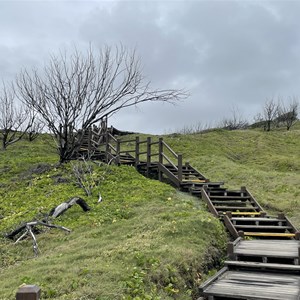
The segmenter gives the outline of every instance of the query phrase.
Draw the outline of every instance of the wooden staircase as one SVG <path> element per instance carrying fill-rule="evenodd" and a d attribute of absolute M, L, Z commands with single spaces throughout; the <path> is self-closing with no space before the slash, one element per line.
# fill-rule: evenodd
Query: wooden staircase
<path fill-rule="evenodd" d="M 201 299 L 218 300 L 238 299 L 245 300 L 263 299 L 300 300 L 300 245 L 299 241 L 300 235 L 298 231 L 284 214 L 273 216 L 268 215 L 246 187 L 242 187 L 238 190 L 230 190 L 225 187 L 223 182 L 212 182 L 188 163 L 183 164 L 182 155 L 176 153 L 161 138 L 155 141 L 148 137 L 145 141 L 137 137 L 133 139 L 118 139 L 108 131 L 97 134 L 99 143 L 93 144 L 88 140 L 82 144 L 79 154 L 108 163 L 122 164 L 134 166 L 140 173 L 146 176 L 170 183 L 181 190 L 201 198 L 206 204 L 209 211 L 223 222 L 234 241 L 228 242 L 228 259 L 225 263 L 225 267 L 200 287 Z"/>

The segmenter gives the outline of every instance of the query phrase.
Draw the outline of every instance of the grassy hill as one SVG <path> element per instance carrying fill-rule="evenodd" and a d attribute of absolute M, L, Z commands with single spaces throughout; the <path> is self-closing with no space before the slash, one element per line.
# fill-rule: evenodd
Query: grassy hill
<path fill-rule="evenodd" d="M 37 258 L 33 258 L 32 241 L 28 239 L 16 244 L 9 240 L 0 237 L 0 299 L 13 299 L 18 286 L 23 283 L 37 284 L 43 289 L 42 299 L 192 299 L 197 297 L 197 287 L 223 259 L 227 235 L 222 225 L 208 213 L 200 200 L 179 192 L 168 185 L 142 177 L 132 167 L 100 166 L 93 165 L 93 180 L 96 184 L 92 196 L 86 197 L 83 190 L 76 183 L 72 168 L 77 161 L 61 166 L 57 166 L 58 157 L 47 135 L 33 142 L 21 141 L 0 154 L 0 230 L 2 234 L 13 229 L 22 222 L 41 217 L 53 207 L 73 196 L 82 196 L 93 209 L 85 214 L 77 205 L 55 220 L 55 224 L 66 226 L 72 230 L 70 234 L 54 229 L 46 230 L 37 236 L 40 252 Z M 252 130 L 234 131 L 215 130 L 204 134 L 194 134 L 186 135 L 174 134 L 163 137 L 175 151 L 183 153 L 185 159 L 212 180 L 225 182 L 228 188 L 237 188 L 244 184 L 270 213 L 285 212 L 299 228 L 300 226 L 300 161 L 299 157 L 300 141 L 300 130 L 296 129 L 289 132 L 283 131 L 264 132 Z M 98 192 L 103 196 L 103 202 L 97 204 Z"/>
<path fill-rule="evenodd" d="M 191 162 L 193 166 L 200 170 L 212 180 L 221 181 L 225 181 L 225 185 L 230 188 L 238 188 L 243 185 L 247 187 L 263 207 L 270 213 L 276 214 L 279 212 L 284 212 L 290 217 L 297 227 L 300 227 L 300 189 L 299 185 L 300 179 L 300 129 L 296 129 L 291 131 L 280 130 L 268 132 L 253 130 L 230 131 L 222 130 L 216 130 L 205 134 L 187 135 L 169 135 L 166 140 L 177 152 L 181 152 L 187 160 Z"/>

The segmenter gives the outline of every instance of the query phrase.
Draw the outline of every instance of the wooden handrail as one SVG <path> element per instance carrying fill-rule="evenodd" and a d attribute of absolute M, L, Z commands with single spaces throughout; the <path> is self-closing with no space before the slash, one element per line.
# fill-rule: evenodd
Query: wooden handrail
<path fill-rule="evenodd" d="M 114 146 L 109 143 L 107 143 L 108 147 L 114 151 L 116 152 L 117 155 L 117 150 Z"/>
<path fill-rule="evenodd" d="M 176 176 L 180 182 L 182 179 L 182 171 L 183 167 L 182 160 L 182 155 L 177 153 L 161 138 L 153 142 L 151 137 L 149 137 L 145 140 L 141 140 L 138 136 L 134 139 L 130 139 L 126 140 L 116 139 L 111 133 L 107 132 L 105 141 L 106 147 L 106 151 L 109 152 L 111 156 L 114 155 L 119 157 L 116 160 L 118 164 L 119 159 L 118 159 L 121 154 L 126 154 L 133 153 L 136 168 L 140 162 L 140 155 L 146 155 L 146 164 L 147 168 L 146 171 L 146 175 L 149 176 L 150 169 L 153 162 L 157 163 L 156 162 L 163 164 L 165 159 L 171 166 L 173 166 L 177 173 Z M 133 149 L 125 149 L 121 146 L 127 143 L 134 143 Z M 139 145 L 146 144 L 146 151 L 141 150 Z M 154 152 L 152 146 L 159 146 L 155 148 L 155 152 Z M 154 157 L 158 158 L 154 161 Z M 171 154 L 171 157 L 166 153 Z M 113 154 L 110 153 L 113 152 Z"/>
<path fill-rule="evenodd" d="M 178 159 L 178 154 L 175 152 L 174 151 L 170 146 L 163 141 L 162 142 L 163 146 L 167 148 L 173 155 L 174 157 Z"/>
<path fill-rule="evenodd" d="M 136 142 L 136 139 L 126 140 L 121 140 L 122 139 L 118 140 L 121 142 L 119 143 L 125 143 Z"/>
<path fill-rule="evenodd" d="M 177 170 L 178 170 L 177 166 L 170 160 L 172 159 L 169 159 L 169 158 L 166 154 L 162 153 L 163 158 L 164 158 Z"/>
<path fill-rule="evenodd" d="M 151 157 L 160 155 L 159 154 L 159 152 L 155 153 L 151 153 L 150 156 Z"/>
<path fill-rule="evenodd" d="M 123 154 L 126 153 L 124 154 L 129 153 L 135 153 L 135 150 L 122 150 L 124 151 L 119 151 L 119 154 Z"/>
<path fill-rule="evenodd" d="M 115 141 L 116 143 L 118 141 L 114 136 L 109 133 L 107 133 L 107 135 L 109 139 L 107 140 L 111 139 Z"/>
<path fill-rule="evenodd" d="M 145 152 L 138 152 L 138 154 L 147 154 L 147 151 L 143 151 Z"/>
<path fill-rule="evenodd" d="M 159 141 L 155 141 L 157 142 L 151 142 L 150 145 L 153 146 L 151 145 L 155 145 L 159 144 Z"/>

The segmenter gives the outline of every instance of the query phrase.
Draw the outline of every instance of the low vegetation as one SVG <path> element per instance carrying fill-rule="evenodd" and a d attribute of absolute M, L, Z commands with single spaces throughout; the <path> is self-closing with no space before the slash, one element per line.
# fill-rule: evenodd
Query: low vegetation
<path fill-rule="evenodd" d="M 79 196 L 85 199 L 91 208 L 89 212 L 83 212 L 79 206 L 74 206 L 55 220 L 55 224 L 65 226 L 73 230 L 70 234 L 54 229 L 43 230 L 37 237 L 40 251 L 39 257 L 34 258 L 31 239 L 27 239 L 16 244 L 4 238 L 0 237 L 0 299 L 14 299 L 17 287 L 23 283 L 38 284 L 42 289 L 42 299 L 197 299 L 197 287 L 218 267 L 224 257 L 227 235 L 221 223 L 209 214 L 201 200 L 179 192 L 170 186 L 144 177 L 137 173 L 134 168 L 125 166 L 118 167 L 92 164 L 92 194 L 87 197 L 73 173 L 75 162 L 57 166 L 57 154 L 55 148 L 49 148 L 49 137 L 45 134 L 32 142 L 22 141 L 13 145 L 6 152 L 0 152 L 0 232 L 4 235 L 22 222 L 43 217 L 50 209 L 73 196 Z M 231 131 L 223 130 L 214 130 L 201 134 L 174 134 L 163 137 L 175 151 L 183 153 L 184 159 L 212 180 L 225 182 L 226 186 L 233 189 L 246 185 L 259 202 L 271 213 L 284 212 L 300 227 L 300 193 L 298 184 L 300 180 L 300 161 L 298 157 L 300 142 L 300 131 L 296 125 L 293 130 L 265 132 L 254 130 Z M 103 200 L 98 203 L 99 192 Z"/>
<path fill-rule="evenodd" d="M 33 258 L 32 241 L 28 239 L 16 244 L 9 240 L 1 237 L 0 299 L 13 299 L 18 286 L 23 283 L 38 284 L 42 289 L 42 299 L 188 299 L 195 298 L 197 294 L 197 287 L 206 275 L 219 265 L 225 251 L 226 234 L 222 225 L 208 213 L 199 200 L 178 192 L 170 186 L 144 177 L 137 173 L 134 168 L 125 166 L 119 167 L 94 164 L 92 174 L 97 180 L 91 196 L 87 197 L 84 190 L 80 188 L 72 171 L 75 162 L 60 166 L 56 164 L 57 158 L 55 151 L 48 148 L 48 137 L 44 136 L 31 143 L 24 141 L 1 153 L 1 183 L 0 192 L 1 210 L 0 231 L 5 234 L 24 221 L 42 217 L 53 207 L 75 195 L 83 197 L 91 207 L 91 211 L 84 213 L 79 206 L 75 206 L 55 220 L 55 224 L 66 226 L 72 230 L 70 235 L 55 229 L 46 230 L 37 236 L 40 252 L 39 257 Z M 99 191 L 103 200 L 98 204 Z"/>

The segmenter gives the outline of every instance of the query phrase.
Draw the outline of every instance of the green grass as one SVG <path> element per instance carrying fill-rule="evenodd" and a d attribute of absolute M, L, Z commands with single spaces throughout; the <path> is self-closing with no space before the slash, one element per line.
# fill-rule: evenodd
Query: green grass
<path fill-rule="evenodd" d="M 4 152 L 0 152 L 0 232 L 4 233 L 14 228 L 23 221 L 41 217 L 53 207 L 73 196 L 83 197 L 91 207 L 91 211 L 84 213 L 77 205 L 55 220 L 55 224 L 66 226 L 73 231 L 69 234 L 55 229 L 47 230 L 37 235 L 40 253 L 37 258 L 33 258 L 32 241 L 28 239 L 16 244 L 4 238 L 0 238 L 0 299 L 14 299 L 17 288 L 21 283 L 38 284 L 42 289 L 42 299 L 194 299 L 198 298 L 197 288 L 213 271 L 223 259 L 227 235 L 221 223 L 210 215 L 200 200 L 179 192 L 166 184 L 142 177 L 132 167 L 100 166 L 93 165 L 93 179 L 96 184 L 92 196 L 86 197 L 83 190 L 77 186 L 69 164 L 62 166 L 57 165 L 58 157 L 54 148 L 49 148 L 49 137 L 44 136 L 32 143 L 22 141 L 11 146 Z M 226 187 L 235 189 L 245 185 L 265 209 L 272 214 L 283 211 L 300 228 L 300 161 L 299 157 L 300 141 L 300 129 L 296 127 L 291 132 L 279 130 L 266 133 L 258 130 L 232 131 L 216 130 L 203 134 L 182 135 L 178 134 L 163 136 L 177 153 L 183 153 L 184 158 L 213 181 L 225 181 Z M 97 204 L 98 192 L 103 196 L 103 202 Z"/>
<path fill-rule="evenodd" d="M 235 131 L 217 130 L 202 134 L 180 135 L 172 135 L 166 136 L 166 140 L 177 152 L 182 153 L 186 161 L 190 161 L 191 164 L 204 174 L 212 181 L 224 181 L 227 188 L 237 189 L 241 186 L 246 186 L 263 207 L 271 213 L 275 214 L 279 212 L 283 212 L 287 214 L 298 228 L 300 225 L 300 190 L 299 186 L 300 178 L 300 161 L 299 157 L 300 141 L 300 129 L 295 129 L 290 131 L 284 131 L 280 130 L 276 131 L 266 132 L 255 130 L 245 130 Z"/>
<path fill-rule="evenodd" d="M 13 299 L 18 286 L 23 283 L 38 284 L 42 289 L 42 299 L 189 299 L 197 297 L 197 287 L 211 269 L 217 267 L 225 252 L 226 233 L 221 223 L 209 214 L 198 199 L 178 192 L 170 186 L 141 176 L 132 167 L 100 166 L 94 165 L 93 177 L 97 184 L 91 197 L 86 197 L 82 189 L 76 186 L 71 170 L 71 164 L 60 166 L 56 165 L 57 158 L 55 151 L 43 152 L 48 149 L 47 136 L 31 144 L 23 141 L 1 153 L 0 168 L 6 168 L 9 173 L 1 173 L 0 201 L 0 230 L 3 234 L 13 229 L 23 221 L 41 217 L 53 207 L 73 196 L 82 196 L 91 207 L 91 211 L 84 213 L 79 206 L 73 207 L 55 221 L 55 224 L 66 226 L 72 230 L 70 235 L 55 229 L 47 230 L 37 236 L 40 252 L 37 258 L 33 258 L 32 243 L 30 239 L 14 244 L 9 240 L 0 238 L 0 281 L 1 299 Z M 103 202 L 97 204 L 99 190 L 103 198 Z"/>

